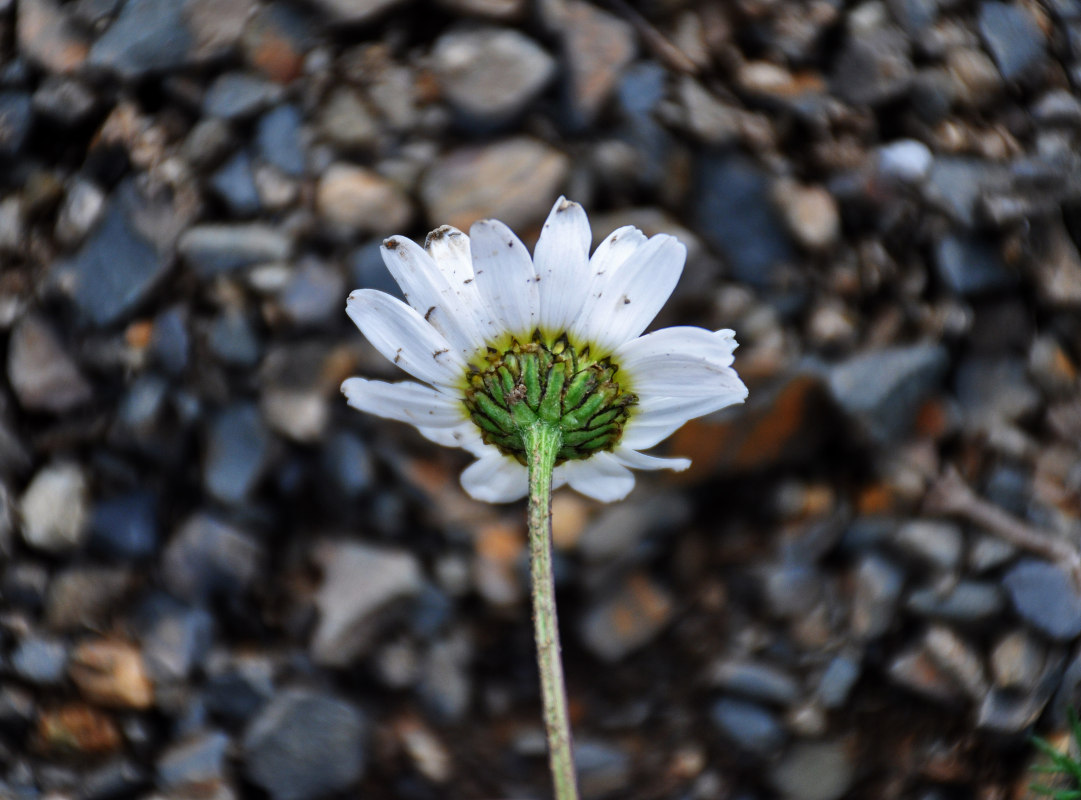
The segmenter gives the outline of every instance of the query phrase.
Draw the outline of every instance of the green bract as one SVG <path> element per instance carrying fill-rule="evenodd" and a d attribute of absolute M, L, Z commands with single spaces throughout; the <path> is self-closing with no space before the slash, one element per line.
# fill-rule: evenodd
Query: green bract
<path fill-rule="evenodd" d="M 469 376 L 464 401 L 471 418 L 481 430 L 483 441 L 526 464 L 525 430 L 539 421 L 561 432 L 561 446 L 556 457 L 556 464 L 588 457 L 599 452 L 613 449 L 618 443 L 637 397 L 619 382 L 619 367 L 607 357 L 593 361 L 588 346 L 576 349 L 564 334 L 550 341 L 537 332 L 531 341 L 521 342 L 513 338 L 509 347 L 502 351 L 493 348 L 487 352 L 485 368 L 474 368 Z"/>

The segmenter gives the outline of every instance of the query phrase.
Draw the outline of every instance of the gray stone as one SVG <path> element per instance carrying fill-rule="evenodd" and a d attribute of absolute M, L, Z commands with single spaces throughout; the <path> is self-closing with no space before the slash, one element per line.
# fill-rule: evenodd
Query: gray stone
<path fill-rule="evenodd" d="M 1031 113 L 1034 120 L 1042 124 L 1067 126 L 1075 128 L 1081 127 L 1081 100 L 1067 89 L 1052 89 L 1042 96 L 1032 106 Z"/>
<path fill-rule="evenodd" d="M 484 17 L 499 20 L 514 20 L 524 16 L 527 4 L 524 0 L 439 0 L 440 4 L 448 8 L 466 15 Z"/>
<path fill-rule="evenodd" d="M 370 449 L 361 437 L 346 430 L 333 435 L 322 450 L 322 468 L 338 490 L 347 497 L 354 498 L 369 490 L 374 484 L 376 476 L 374 458 Z"/>
<path fill-rule="evenodd" d="M 167 790 L 190 789 L 213 784 L 226 776 L 226 759 L 230 741 L 229 736 L 219 731 L 208 731 L 180 741 L 168 747 L 157 759 L 156 770 L 159 786 Z"/>
<path fill-rule="evenodd" d="M 723 698 L 712 705 L 710 716 L 713 723 L 723 735 L 743 750 L 758 756 L 767 757 L 773 756 L 784 744 L 786 736 L 783 728 L 775 716 L 760 706 L 735 699 Z"/>
<path fill-rule="evenodd" d="M 64 680 L 68 658 L 68 647 L 62 640 L 30 636 L 20 641 L 11 656 L 11 666 L 19 677 L 29 683 L 41 686 L 56 686 Z"/>
<path fill-rule="evenodd" d="M 315 559 L 324 569 L 324 579 L 315 600 L 320 612 L 320 620 L 311 642 L 312 658 L 319 664 L 342 667 L 349 665 L 366 652 L 390 613 L 403 602 L 417 596 L 423 587 L 421 568 L 415 556 L 405 550 L 395 551 L 352 542 L 325 541 L 319 545 Z"/>
<path fill-rule="evenodd" d="M 208 494 L 225 503 L 232 504 L 243 502 L 258 484 L 269 464 L 272 440 L 256 406 L 245 403 L 238 403 L 224 409 L 215 416 L 208 429 L 203 468 L 203 482 Z"/>
<path fill-rule="evenodd" d="M 272 165 L 289 177 L 302 177 L 306 170 L 306 159 L 302 136 L 303 116 L 295 105 L 283 104 L 277 106 L 261 117 L 256 130 L 255 143 L 258 155 L 266 162 Z"/>
<path fill-rule="evenodd" d="M 700 159 L 695 170 L 696 186 L 694 191 L 693 218 L 697 230 L 725 259 L 734 279 L 759 287 L 767 287 L 776 279 L 778 267 L 792 260 L 794 255 L 783 220 L 773 204 L 770 179 L 767 173 L 744 155 L 708 155 Z"/>
<path fill-rule="evenodd" d="M 940 280 L 953 291 L 963 295 L 970 295 L 989 291 L 1006 289 L 1017 284 L 1018 276 L 1007 267 L 997 246 L 979 235 L 947 235 L 937 243 L 935 263 Z"/>
<path fill-rule="evenodd" d="M 167 547 L 163 556 L 163 579 L 170 591 L 181 599 L 194 603 L 205 602 L 215 597 L 237 597 L 245 592 L 258 573 L 263 559 L 263 549 L 250 535 L 203 513 L 196 513 L 183 523 Z"/>
<path fill-rule="evenodd" d="M 1012 560 L 1016 555 L 1017 551 L 1015 547 L 994 536 L 979 536 L 970 547 L 967 560 L 969 568 L 976 573 L 985 573 L 998 568 Z"/>
<path fill-rule="evenodd" d="M 88 180 L 77 179 L 70 182 L 58 213 L 55 231 L 58 238 L 65 244 L 71 246 L 81 243 L 85 237 L 100 219 L 106 203 L 106 194 L 98 185 Z"/>
<path fill-rule="evenodd" d="M 846 102 L 855 106 L 878 105 L 894 100 L 908 90 L 916 73 L 909 56 L 907 39 L 893 28 L 883 28 L 867 34 L 851 32 L 840 53 L 835 60 L 831 80 L 832 90 Z"/>
<path fill-rule="evenodd" d="M 921 181 L 929 174 L 934 160 L 931 150 L 922 142 L 911 139 L 901 139 L 882 146 L 877 151 L 877 166 L 881 173 L 903 181 L 914 183 Z"/>
<path fill-rule="evenodd" d="M 126 79 L 134 80 L 148 73 L 169 71 L 186 64 L 195 45 L 194 39 L 186 24 L 183 1 L 175 0 L 129 0 L 123 7 L 120 15 L 93 45 L 87 59 L 89 65 L 113 70 Z"/>
<path fill-rule="evenodd" d="M 88 65 L 113 71 L 125 80 L 136 81 L 144 77 L 223 57 L 233 52 L 254 4 L 251 0 L 127 0 L 115 20 L 93 45 L 87 58 Z"/>
<path fill-rule="evenodd" d="M 163 311 L 155 318 L 150 348 L 158 363 L 167 373 L 175 375 L 182 373 L 187 366 L 190 343 L 187 327 L 187 316 L 185 308 L 181 306 L 174 306 Z"/>
<path fill-rule="evenodd" d="M 230 123 L 220 118 L 207 117 L 202 119 L 192 127 L 180 148 L 180 154 L 191 166 L 199 170 L 209 170 L 218 166 L 235 150 L 237 137 Z"/>
<path fill-rule="evenodd" d="M 291 688 L 278 693 L 248 727 L 242 740 L 244 770 L 254 783 L 264 788 L 274 800 L 314 800 L 325 795 L 346 790 L 362 777 L 366 761 L 367 722 L 359 710 L 335 695 L 304 688 Z"/>
<path fill-rule="evenodd" d="M 343 150 L 369 150 L 376 147 L 380 134 L 380 124 L 368 106 L 360 92 L 350 87 L 338 87 L 331 92 L 320 107 L 316 123 L 319 137 Z"/>
<path fill-rule="evenodd" d="M 207 343 L 214 355 L 224 363 L 244 367 L 251 367 L 257 364 L 261 355 L 261 344 L 247 315 L 240 311 L 229 309 L 218 315 L 211 324 L 208 332 Z"/>
<path fill-rule="evenodd" d="M 274 104 L 281 98 L 282 89 L 279 85 L 251 74 L 240 72 L 227 72 L 218 77 L 210 86 L 203 98 L 203 113 L 208 116 L 232 120 L 241 120 L 253 117 Z"/>
<path fill-rule="evenodd" d="M 180 237 L 178 247 L 181 254 L 203 278 L 229 272 L 260 263 L 282 261 L 289 258 L 292 247 L 290 238 L 279 230 L 260 223 L 238 225 L 210 224 L 191 228 Z"/>
<path fill-rule="evenodd" d="M 964 543 L 961 528 L 950 522 L 930 520 L 913 520 L 902 525 L 896 533 L 894 542 L 899 549 L 939 570 L 945 571 L 957 568 L 960 562 Z"/>
<path fill-rule="evenodd" d="M 582 558 L 591 563 L 611 563 L 632 553 L 646 535 L 673 526 L 678 526 L 689 521 L 694 510 L 683 495 L 671 493 L 638 500 L 632 499 L 605 509 L 589 522 L 580 535 L 577 549 Z"/>
<path fill-rule="evenodd" d="M 590 125 L 599 113 L 617 85 L 624 69 L 629 65 L 636 53 L 636 39 L 634 30 L 629 22 L 582 0 L 566 0 L 561 6 L 557 27 L 560 31 L 566 65 L 566 94 L 571 125 L 580 128 Z"/>
<path fill-rule="evenodd" d="M 820 680 L 817 692 L 819 700 L 827 710 L 842 708 L 846 703 L 851 691 L 861 674 L 861 664 L 859 659 L 846 655 L 838 655 L 831 660 Z"/>
<path fill-rule="evenodd" d="M 7 375 L 19 404 L 28 411 L 45 411 L 55 414 L 63 414 L 87 403 L 93 396 L 93 389 L 74 361 L 65 351 L 53 329 L 43 318 L 35 314 L 29 314 L 19 322 L 11 333 L 7 362 Z"/>
<path fill-rule="evenodd" d="M 909 595 L 906 605 L 910 611 L 918 615 L 958 623 L 976 623 L 986 621 L 1000 614 L 1004 605 L 1004 598 L 998 584 L 974 581 L 961 581 L 945 592 L 929 587 L 916 590 Z"/>
<path fill-rule="evenodd" d="M 1003 177 L 1001 171 L 993 165 L 977 159 L 965 157 L 941 157 L 934 159 L 924 191 L 928 202 L 941 209 L 966 228 L 974 228 L 977 223 L 978 204 L 986 191 Z"/>
<path fill-rule="evenodd" d="M 49 582 L 45 605 L 45 621 L 52 630 L 70 630 L 79 629 L 102 630 L 110 624 L 111 616 L 119 607 L 133 586 L 135 579 L 133 571 L 126 567 L 106 567 L 78 563 L 54 574 Z"/>
<path fill-rule="evenodd" d="M 278 296 L 278 302 L 286 318 L 295 325 L 319 325 L 338 320 L 341 310 L 341 298 L 346 295 L 345 281 L 339 270 L 333 266 L 311 259 L 305 259 L 292 273 L 287 283 Z"/>
<path fill-rule="evenodd" d="M 573 755 L 578 774 L 579 786 L 583 798 L 598 798 L 607 797 L 628 789 L 632 776 L 634 762 L 627 750 L 612 744 L 588 740 L 575 740 Z"/>
<path fill-rule="evenodd" d="M 247 152 L 242 150 L 224 164 L 214 173 L 209 182 L 210 187 L 227 206 L 232 215 L 239 217 L 253 216 L 261 207 L 261 200 L 255 181 L 251 159 Z"/>
<path fill-rule="evenodd" d="M 1010 357 L 998 358 L 977 355 L 965 358 L 957 368 L 955 381 L 957 398 L 963 411 L 966 425 L 972 429 L 989 430 L 1004 422 L 1011 423 L 1034 415 L 1042 408 L 1043 399 L 1040 392 L 1029 382 L 1027 365 L 1023 359 Z"/>
<path fill-rule="evenodd" d="M 421 182 L 420 193 L 426 207 L 428 221 L 433 226 L 448 224 L 467 232 L 473 222 L 486 218 L 498 218 L 514 230 L 520 231 L 542 222 L 568 174 L 570 163 L 566 155 L 535 139 L 517 137 L 479 146 L 470 146 L 453 151 L 441 157 L 424 175 Z"/>
<path fill-rule="evenodd" d="M 155 216 L 168 213 L 178 221 L 182 219 L 155 198 L 145 197 L 130 180 L 117 188 L 109 200 L 100 223 L 89 236 L 83 246 L 71 259 L 58 263 L 54 268 L 58 276 L 58 283 L 64 287 L 83 316 L 97 326 L 109 325 L 125 317 L 134 310 L 166 274 L 171 264 L 167 252 L 173 240 L 169 234 L 154 235 Z"/>
<path fill-rule="evenodd" d="M 748 699 L 782 706 L 793 705 L 800 699 L 801 692 L 799 682 L 785 670 L 766 663 L 754 661 L 726 660 L 712 666 L 710 673 L 710 684 L 721 689 L 730 694 L 738 695 Z"/>
<path fill-rule="evenodd" d="M 835 401 L 871 440 L 880 444 L 892 443 L 904 438 L 920 405 L 937 389 L 949 366 L 949 355 L 942 345 L 924 344 L 904 347 L 887 348 L 857 355 L 833 367 L 828 377 L 828 386 Z"/>
<path fill-rule="evenodd" d="M 862 558 L 856 571 L 856 587 L 853 601 L 852 622 L 853 633 L 861 639 L 874 639 L 885 633 L 891 625 L 904 583 L 904 574 L 902 570 L 890 562 L 876 555 L 867 555 Z"/>
<path fill-rule="evenodd" d="M 1006 574 L 1003 583 L 1009 595 L 1015 610 L 1025 621 L 1042 633 L 1055 640 L 1065 641 L 1075 638 L 1081 631 L 1081 594 L 1069 573 L 1057 566 L 1038 560 L 1025 560 L 1014 567 Z"/>
<path fill-rule="evenodd" d="M 532 39 L 513 29 L 489 27 L 473 27 L 446 32 L 436 41 L 432 54 L 433 68 L 445 98 L 466 123 L 484 127 L 500 126 L 514 119 L 542 92 L 555 73 L 555 60 Z"/>
<path fill-rule="evenodd" d="M 668 71 L 654 61 L 642 61 L 627 68 L 616 89 L 616 99 L 621 121 L 620 140 L 630 147 L 635 156 L 634 171 L 637 181 L 646 186 L 656 186 L 670 177 L 669 167 L 677 150 L 674 138 L 666 126 L 659 121 L 658 112 L 664 105 L 668 92 Z"/>
<path fill-rule="evenodd" d="M 341 23 L 361 23 L 377 17 L 395 7 L 404 4 L 407 0 L 314 0 L 314 4 L 328 15 L 333 21 Z"/>
<path fill-rule="evenodd" d="M 0 95 L 0 154 L 9 156 L 17 154 L 21 149 L 29 132 L 33 117 L 32 103 L 29 95 L 20 92 L 2 91 Z"/>
<path fill-rule="evenodd" d="M 887 5 L 895 19 L 908 34 L 914 38 L 932 26 L 938 16 L 939 8 L 939 0 L 887 0 Z"/>
<path fill-rule="evenodd" d="M 188 606 L 164 594 L 153 594 L 139 609 L 136 620 L 139 640 L 142 646 L 142 655 L 148 672 L 155 682 L 167 685 L 187 680 L 195 668 L 203 663 L 211 647 L 214 631 L 214 618 L 206 609 Z"/>
<path fill-rule="evenodd" d="M 457 632 L 446 638 L 435 642 L 430 647 L 421 667 L 418 692 L 428 710 L 438 719 L 449 722 L 461 722 L 465 719 L 474 692 L 469 668 L 473 649 L 472 643 L 464 633 Z"/>
<path fill-rule="evenodd" d="M 26 543 L 37 549 L 54 553 L 68 552 L 79 547 L 85 538 L 89 513 L 88 506 L 88 482 L 84 470 L 77 464 L 69 462 L 56 462 L 42 468 L 34 477 L 19 500 L 19 511 L 23 521 L 22 532 Z"/>
<path fill-rule="evenodd" d="M 208 677 L 203 697 L 208 709 L 216 715 L 230 722 L 245 724 L 249 722 L 275 693 L 274 677 L 274 664 L 268 655 L 245 655 L 216 666 Z"/>
<path fill-rule="evenodd" d="M 156 551 L 159 539 L 157 516 L 157 503 L 155 495 L 148 491 L 138 490 L 97 503 L 93 508 L 90 521 L 90 533 L 89 544 L 91 549 L 104 556 L 124 560 L 142 560 L 151 557 Z"/>
<path fill-rule="evenodd" d="M 98 100 L 93 91 L 81 82 L 66 76 L 50 76 L 38 86 L 33 97 L 33 108 L 36 113 L 64 126 L 74 126 L 87 121 L 97 108 Z M 0 98 L 0 108 L 4 104 Z"/>
<path fill-rule="evenodd" d="M 842 741 L 823 741 L 819 742 L 800 742 L 793 745 L 778 763 L 769 770 L 769 782 L 787 800 L 835 800 L 846 794 L 856 776 L 850 748 Z"/>
<path fill-rule="evenodd" d="M 1040 716 L 1047 704 L 1049 697 L 1047 693 L 1039 694 L 1020 693 L 1008 690 L 994 689 L 984 697 L 977 713 L 976 723 L 977 729 L 1002 734 L 1016 734 L 1031 728 Z"/>
<path fill-rule="evenodd" d="M 683 111 L 684 125 L 700 141 L 711 146 L 720 147 L 731 145 L 738 141 L 741 131 L 741 121 L 739 109 L 722 101 L 691 76 L 687 75 L 681 78 L 678 86 L 679 96 Z"/>
<path fill-rule="evenodd" d="M 1030 13 L 1023 6 L 992 0 L 986 0 L 980 4 L 978 16 L 978 28 L 985 45 L 993 57 L 1003 78 L 1008 81 L 1019 79 L 1039 65 L 1044 60 L 1046 40 L 1043 33 Z"/>

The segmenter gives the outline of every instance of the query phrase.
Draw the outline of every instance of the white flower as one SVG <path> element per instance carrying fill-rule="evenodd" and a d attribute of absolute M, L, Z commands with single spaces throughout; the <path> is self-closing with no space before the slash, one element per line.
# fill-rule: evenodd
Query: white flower
<path fill-rule="evenodd" d="M 464 448 L 479 459 L 461 474 L 462 486 L 475 498 L 491 502 L 513 501 L 527 494 L 527 471 L 514 424 L 523 415 L 550 419 L 564 431 L 564 446 L 554 472 L 554 487 L 564 484 L 601 501 L 621 500 L 635 486 L 630 469 L 687 469 L 690 460 L 642 454 L 691 419 L 743 401 L 748 391 L 731 366 L 736 344 L 732 330 L 711 331 L 694 327 L 671 327 L 641 336 L 674 289 L 685 263 L 686 247 L 669 234 L 646 237 L 632 225 L 615 230 L 590 255 L 591 229 L 581 205 L 559 198 L 546 221 L 532 258 L 516 235 L 500 221 L 475 222 L 468 235 L 446 225 L 429 234 L 424 248 L 399 235 L 384 241 L 383 258 L 409 303 L 368 288 L 350 294 L 346 311 L 377 351 L 418 380 L 390 383 L 353 377 L 341 385 L 350 405 L 362 411 L 414 425 L 426 437 L 440 444 Z"/>

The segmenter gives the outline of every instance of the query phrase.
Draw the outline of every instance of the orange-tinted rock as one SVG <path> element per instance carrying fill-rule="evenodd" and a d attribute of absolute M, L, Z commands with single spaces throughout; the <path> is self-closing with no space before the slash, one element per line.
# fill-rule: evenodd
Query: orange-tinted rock
<path fill-rule="evenodd" d="M 583 618 L 580 629 L 583 641 L 589 650 L 604 661 L 615 662 L 649 642 L 668 624 L 674 611 L 674 601 L 667 591 L 655 583 L 645 574 L 638 573 L 629 576 L 608 596 L 596 604 Z"/>
<path fill-rule="evenodd" d="M 300 75 L 303 67 L 303 60 L 308 47 L 311 34 L 305 19 L 286 5 L 272 4 L 261 8 L 251 17 L 242 35 L 241 44 L 248 62 L 277 83 L 288 83 Z"/>
<path fill-rule="evenodd" d="M 23 0 L 18 4 L 17 37 L 20 52 L 30 60 L 53 72 L 67 73 L 78 69 L 83 63 L 89 51 L 89 43 L 86 37 L 76 29 L 69 18 L 53 0 Z"/>
<path fill-rule="evenodd" d="M 671 454 L 692 459 L 692 466 L 683 476 L 692 481 L 709 474 L 747 472 L 807 459 L 817 451 L 829 434 L 830 422 L 833 417 L 822 382 L 815 375 L 795 374 L 771 391 L 752 391 L 749 405 L 733 412 L 722 421 L 692 420 L 674 435 L 668 450 Z"/>
<path fill-rule="evenodd" d="M 115 752 L 121 745 L 121 735 L 111 717 L 89 706 L 81 704 L 70 704 L 55 709 L 42 712 L 38 720 L 36 745 L 39 750 L 48 755 L 103 755 Z"/>
<path fill-rule="evenodd" d="M 500 606 L 513 605 L 521 599 L 525 591 L 518 567 L 525 552 L 525 536 L 519 527 L 499 522 L 494 522 L 481 526 L 476 532 L 475 543 L 474 580 L 479 592 L 489 603 Z"/>
<path fill-rule="evenodd" d="M 83 696 L 89 701 L 102 706 L 131 709 L 145 709 L 152 706 L 154 697 L 152 684 L 147 674 L 141 651 L 134 645 L 120 641 L 103 639 L 84 642 L 75 649 L 69 664 L 69 675 Z"/>

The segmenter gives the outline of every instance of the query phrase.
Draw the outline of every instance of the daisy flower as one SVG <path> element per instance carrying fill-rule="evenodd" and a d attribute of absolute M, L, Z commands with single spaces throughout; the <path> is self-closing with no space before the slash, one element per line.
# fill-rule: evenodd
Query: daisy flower
<path fill-rule="evenodd" d="M 378 352 L 417 380 L 392 383 L 353 377 L 341 385 L 350 405 L 362 411 L 414 425 L 426 437 L 440 444 L 464 448 L 478 459 L 462 473 L 461 484 L 472 497 L 489 502 L 510 502 L 526 495 L 528 486 L 524 430 L 540 420 L 561 433 L 552 486 L 567 484 L 584 495 L 606 502 L 624 498 L 635 485 L 633 470 L 687 469 L 689 459 L 662 458 L 641 452 L 656 445 L 689 420 L 743 401 L 748 391 L 731 366 L 736 345 L 733 331 L 672 326 L 641 336 L 673 291 L 685 263 L 686 247 L 674 237 L 662 233 L 649 238 L 631 225 L 614 230 L 590 255 L 592 233 L 583 207 L 560 197 L 547 218 L 532 257 L 517 236 L 502 222 L 487 219 L 473 224 L 468 235 L 447 225 L 430 232 L 423 248 L 401 235 L 386 239 L 380 252 L 409 304 L 382 292 L 364 288 L 349 295 L 347 313 Z"/>

